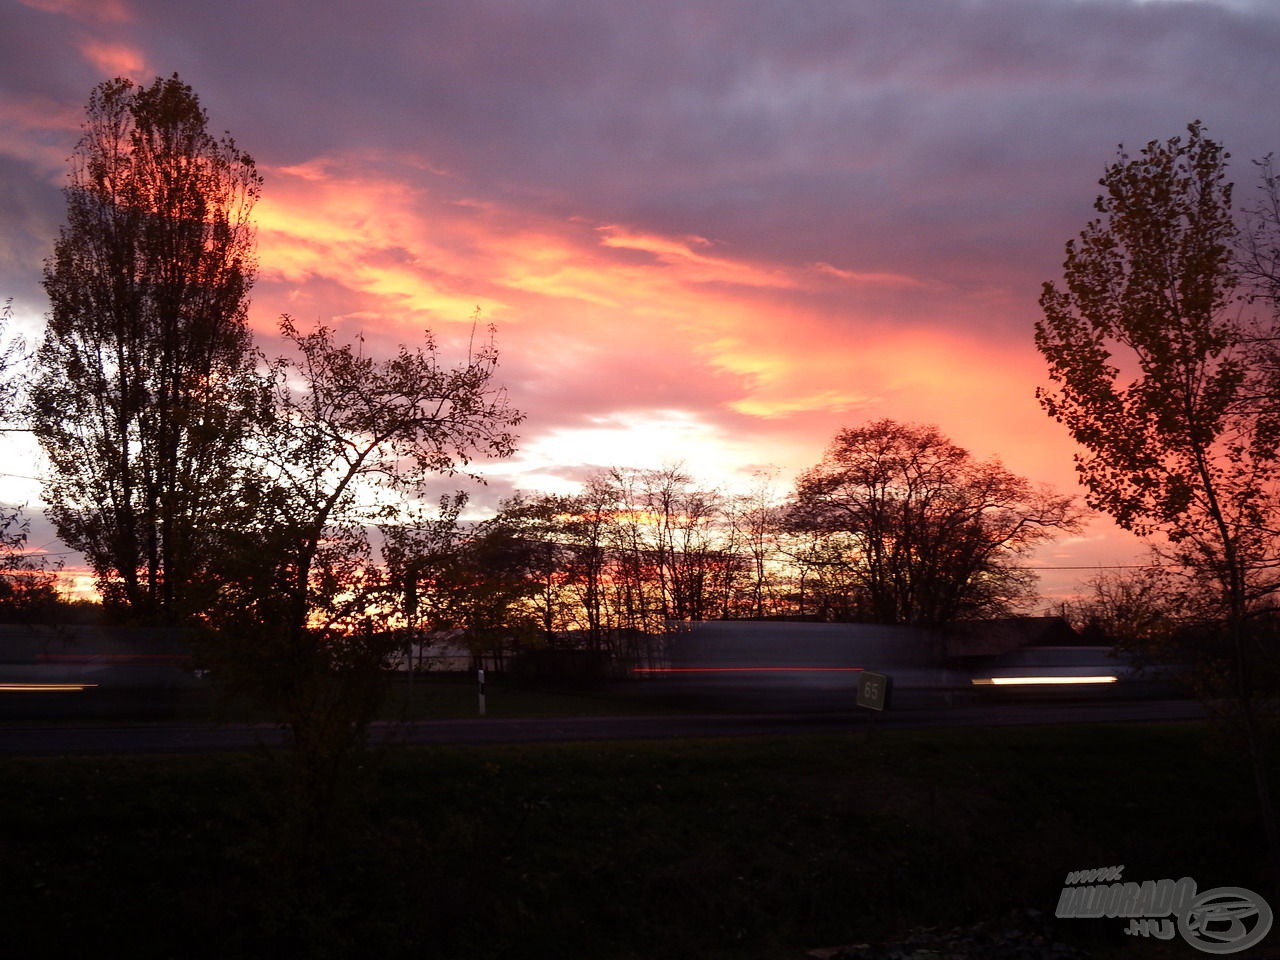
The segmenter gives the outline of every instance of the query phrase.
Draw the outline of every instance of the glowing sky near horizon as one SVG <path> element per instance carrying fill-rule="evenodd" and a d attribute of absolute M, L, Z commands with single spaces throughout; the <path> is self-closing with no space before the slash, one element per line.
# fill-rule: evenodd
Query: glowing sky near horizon
<path fill-rule="evenodd" d="M 596 468 L 681 463 L 707 484 L 738 485 L 756 468 L 777 466 L 781 483 L 816 462 L 838 428 L 884 417 L 939 425 L 953 440 L 1034 480 L 1075 491 L 1071 443 L 1033 398 L 1046 374 L 1031 340 L 1041 282 L 1058 277 L 1064 243 L 1088 221 L 1099 177 L 1119 145 L 1177 136 L 1195 118 L 1231 150 L 1241 198 L 1252 190 L 1252 160 L 1280 147 L 1274 91 L 1280 88 L 1280 6 L 1269 2 L 1025 0 L 743 4 L 732 0 L 418 3 L 368 0 L 353 18 L 349 4 L 178 0 L 0 0 L 9 49 L 0 61 L 0 299 L 12 297 L 21 325 L 33 330 L 45 308 L 39 273 L 64 216 L 60 190 L 91 86 L 118 73 L 143 81 L 176 72 L 197 90 L 215 131 L 229 129 L 266 177 L 257 215 L 260 265 L 251 322 L 268 342 L 279 313 L 364 334 L 375 351 L 433 329 L 448 350 L 464 341 L 475 309 L 497 326 L 504 384 L 527 416 L 517 457 L 486 468 L 488 504 L 516 489 L 567 490 Z M 1037 554 L 1037 563 L 1064 567 L 1133 562 L 1141 548 L 1105 519 Z M 1088 571 L 1055 571 L 1042 578 L 1047 596 L 1064 594 Z M 0 477 L 0 499 L 30 499 L 31 481 Z M 24 463 L 30 449 L 10 442 L 9 462 Z"/>

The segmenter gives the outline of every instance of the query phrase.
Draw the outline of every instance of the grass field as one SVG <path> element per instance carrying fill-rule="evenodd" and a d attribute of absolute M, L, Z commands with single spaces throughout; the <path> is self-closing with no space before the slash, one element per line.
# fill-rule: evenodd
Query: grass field
<path fill-rule="evenodd" d="M 1028 907 L 1052 914 L 1067 871 L 1124 863 L 1126 880 L 1194 877 L 1202 887 L 1228 885 L 1263 890 L 1263 846 L 1246 769 L 1205 726 L 1188 724 L 898 731 L 818 737 L 398 750 L 369 754 L 338 832 L 300 872 L 280 853 L 280 760 L 246 755 L 0 760 L 0 929 L 29 956 L 76 954 L 145 957 L 763 958 L 788 960 L 813 947 L 876 940 L 919 926 L 962 924 Z M 1166 945 L 1125 937 L 1122 920 L 1059 920 L 1057 935 L 1105 958 L 1199 955 L 1178 938 Z"/>

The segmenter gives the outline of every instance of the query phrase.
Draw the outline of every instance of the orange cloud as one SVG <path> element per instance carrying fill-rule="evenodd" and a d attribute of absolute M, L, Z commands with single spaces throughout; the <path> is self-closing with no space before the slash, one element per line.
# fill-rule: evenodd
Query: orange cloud
<path fill-rule="evenodd" d="M 805 270 L 792 277 L 785 269 L 746 263 L 698 249 L 711 244 L 696 238 L 669 238 L 608 225 L 535 216 L 459 193 L 457 184 L 441 175 L 438 190 L 395 172 L 384 160 L 318 159 L 268 171 L 269 185 L 257 210 L 263 280 L 298 289 L 316 279 L 337 284 L 361 301 L 360 312 L 385 311 L 389 322 L 439 323 L 467 319 L 477 304 L 487 316 L 505 323 L 523 323 L 530 314 L 557 314 L 563 323 L 598 327 L 602 312 L 673 324 L 688 333 L 700 311 L 722 300 L 712 287 L 789 289 L 804 280 Z M 635 252 L 652 254 L 652 260 L 636 261 Z"/>
<path fill-rule="evenodd" d="M 293 290 L 315 280 L 326 280 L 350 290 L 360 301 L 362 311 L 414 325 L 467 320 L 478 305 L 489 315 L 501 310 L 502 304 L 487 297 L 474 295 L 450 267 L 456 256 L 436 242 L 427 226 L 432 221 L 429 197 L 394 178 L 335 168 L 331 163 L 316 162 L 266 171 L 271 183 L 255 211 L 259 235 L 260 270 L 264 278 Z"/>
<path fill-rule="evenodd" d="M 472 195 L 457 178 L 408 176 L 376 157 L 316 160 L 272 171 L 258 214 L 263 283 L 285 310 L 304 302 L 392 338 L 469 319 L 475 304 L 501 326 L 501 346 L 535 386 L 525 459 L 489 468 L 505 476 L 550 476 L 554 465 L 614 462 L 656 466 L 670 459 L 696 460 L 722 472 L 774 461 L 790 472 L 813 464 L 838 427 L 881 416 L 934 424 L 982 458 L 999 453 L 1011 469 L 1068 490 L 1074 486 L 1070 443 L 1046 418 L 1033 397 L 1044 368 L 1029 339 L 1002 342 L 956 318 L 1034 308 L 984 291 L 943 291 L 907 275 L 817 264 L 751 263 L 700 238 L 533 213 Z M 891 306 L 867 307 L 861 289 L 891 289 Z M 570 396 L 604 421 L 575 419 Z"/>
<path fill-rule="evenodd" d="M 825 389 L 810 394 L 796 393 L 775 399 L 755 396 L 732 402 L 730 408 L 749 416 L 768 419 L 785 418 L 799 413 L 817 410 L 835 413 L 856 410 L 867 406 L 874 401 L 874 397 L 831 389 Z"/>
<path fill-rule="evenodd" d="M 784 420 L 800 415 L 840 416 L 887 406 L 907 394 L 939 399 L 949 378 L 937 366 L 955 359 L 957 346 L 930 347 L 929 334 L 908 334 L 852 312 L 837 317 L 778 298 L 836 289 L 845 284 L 879 284 L 913 289 L 925 286 L 910 276 L 809 265 L 759 264 L 737 259 L 705 239 L 532 215 L 483 199 L 454 195 L 458 184 L 441 182 L 439 192 L 400 176 L 375 160 L 319 159 L 275 170 L 258 212 L 263 276 L 297 297 L 310 283 L 324 281 L 347 290 L 353 302 L 339 313 L 390 329 L 468 320 L 475 305 L 503 325 L 508 343 L 543 354 L 553 338 L 560 353 L 581 342 L 607 357 L 634 355 L 635 336 L 671 345 L 660 360 L 695 376 L 728 375 L 717 408 L 753 419 Z M 616 399 L 619 409 L 632 407 L 620 382 Z M 987 387 L 990 374 L 976 374 L 975 387 Z M 965 369 L 983 368 L 975 359 Z"/>
<path fill-rule="evenodd" d="M 716 257 L 700 252 L 697 248 L 712 248 L 712 242 L 702 237 L 672 238 L 633 232 L 616 225 L 609 225 L 598 228 L 602 234 L 601 243 L 607 247 L 640 251 L 653 254 L 660 263 L 678 269 L 684 281 L 694 283 L 722 283 L 758 287 L 790 287 L 795 285 L 784 271 L 764 269 L 725 257 Z"/>

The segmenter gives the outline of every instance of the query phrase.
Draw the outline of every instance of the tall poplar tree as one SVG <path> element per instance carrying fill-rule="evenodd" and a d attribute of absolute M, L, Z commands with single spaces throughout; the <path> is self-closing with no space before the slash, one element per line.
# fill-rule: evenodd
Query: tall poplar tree
<path fill-rule="evenodd" d="M 253 407 L 252 346 L 246 320 L 248 294 L 256 274 L 254 229 L 249 218 L 262 182 L 251 157 L 239 150 L 229 135 L 217 138 L 207 130 L 207 116 L 193 90 L 175 75 L 141 87 L 124 78 L 101 83 L 90 95 L 83 135 L 71 159 L 66 220 L 43 273 L 50 306 L 46 336 L 38 349 L 32 397 L 33 428 L 51 463 L 43 494 L 61 539 L 87 556 L 106 600 L 127 608 L 132 620 L 173 624 L 198 609 L 200 572 L 222 521 L 218 514 L 235 499 L 227 493 L 238 463 L 237 448 Z"/>

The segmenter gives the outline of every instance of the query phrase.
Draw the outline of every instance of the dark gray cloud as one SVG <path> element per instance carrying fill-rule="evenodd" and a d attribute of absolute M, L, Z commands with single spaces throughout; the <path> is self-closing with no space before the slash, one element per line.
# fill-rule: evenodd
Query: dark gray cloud
<path fill-rule="evenodd" d="M 178 71 L 199 89 L 212 112 L 263 158 L 279 163 L 367 146 L 417 153 L 496 194 L 675 232 L 711 234 L 764 256 L 820 259 L 833 248 L 873 262 L 908 257 L 936 259 L 970 243 L 986 248 L 1002 235 L 1014 251 L 1041 225 L 1024 216 L 1029 205 L 1064 223 L 1115 144 L 1172 135 L 1197 116 L 1244 157 L 1266 153 L 1280 137 L 1280 125 L 1265 114 L 1280 80 L 1280 19 L 1207 3 L 1000 2 L 788 3 L 745 5 L 728 0 L 629 2 L 419 4 L 374 0 L 360 4 L 224 1 L 216 4 L 139 0 L 130 23 L 81 23 L 39 11 L 19 12 L 25 48 L 0 68 L 6 90 L 82 100 L 93 77 L 65 45 L 89 34 L 138 46 L 155 72 Z"/>

